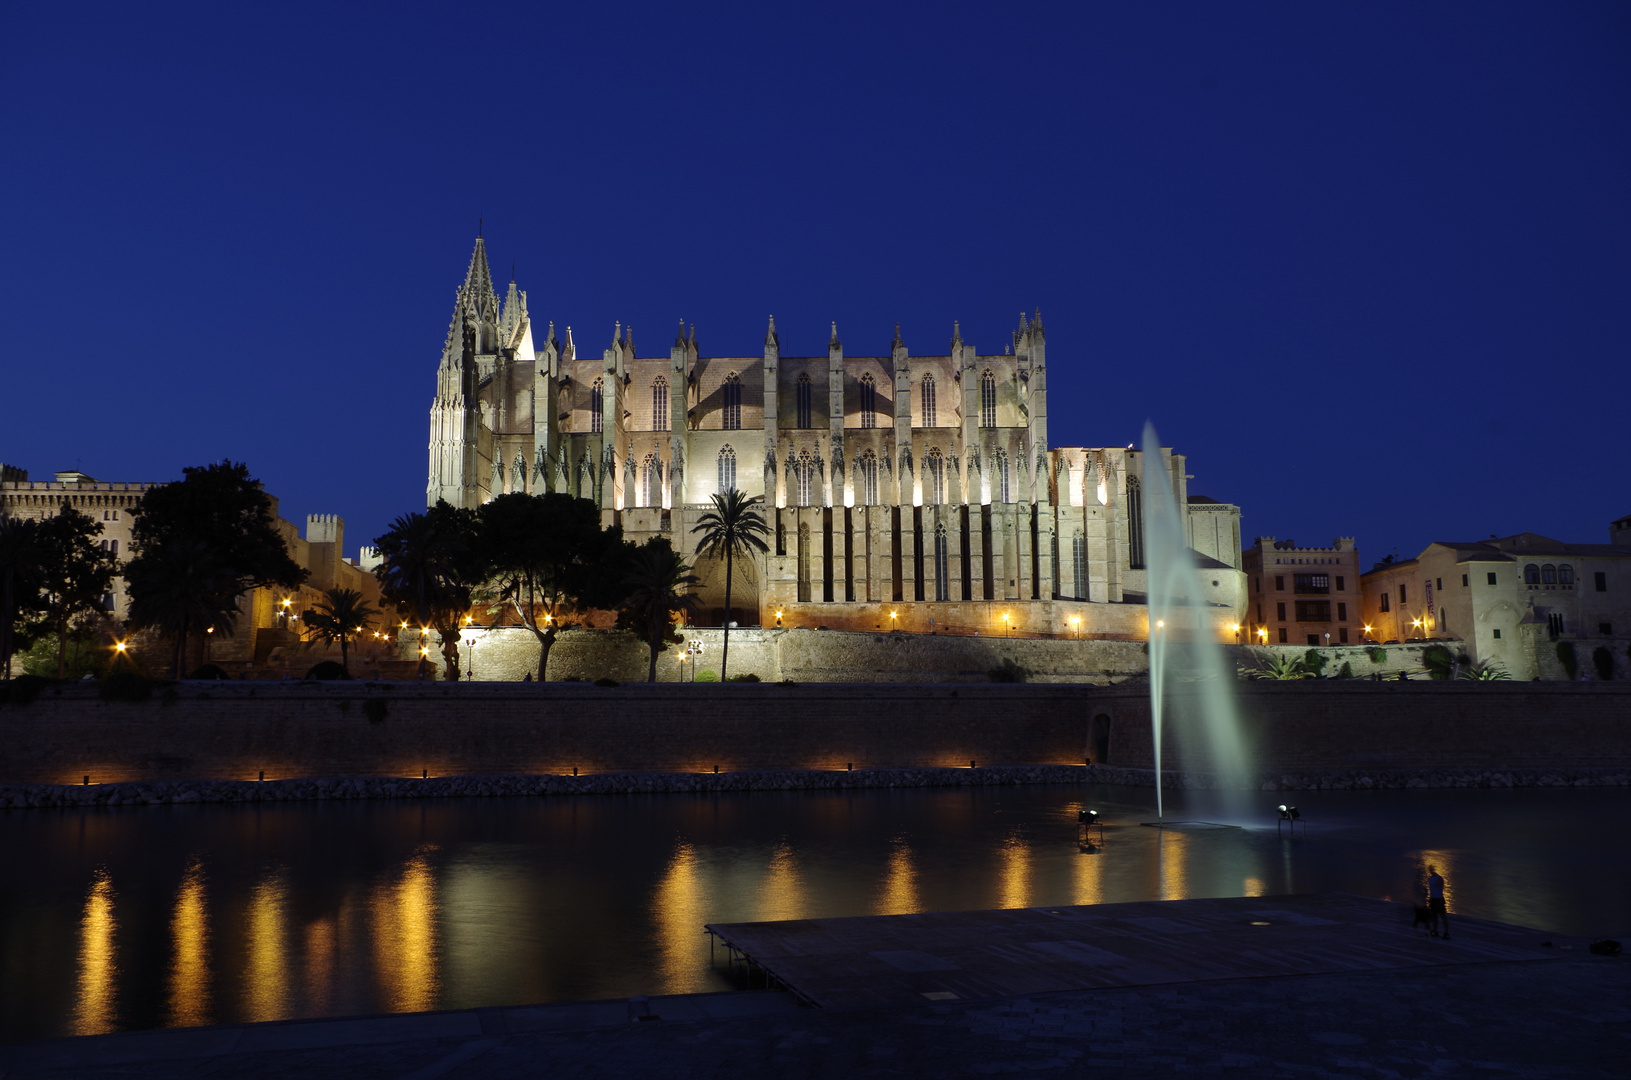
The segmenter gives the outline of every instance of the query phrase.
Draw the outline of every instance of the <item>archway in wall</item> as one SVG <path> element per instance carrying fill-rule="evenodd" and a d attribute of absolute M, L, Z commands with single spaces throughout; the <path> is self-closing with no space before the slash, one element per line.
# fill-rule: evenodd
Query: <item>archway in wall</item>
<path fill-rule="evenodd" d="M 1093 764 L 1108 764 L 1111 726 L 1111 719 L 1106 713 L 1094 716 L 1090 724 L 1088 744 L 1088 753 Z"/>

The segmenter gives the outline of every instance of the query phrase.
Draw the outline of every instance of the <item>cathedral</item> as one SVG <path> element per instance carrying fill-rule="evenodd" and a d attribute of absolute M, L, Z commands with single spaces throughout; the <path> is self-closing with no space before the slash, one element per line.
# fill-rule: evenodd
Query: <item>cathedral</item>
<path fill-rule="evenodd" d="M 662 535 L 694 560 L 693 526 L 715 494 L 734 487 L 760 497 L 773 534 L 769 553 L 736 574 L 730 614 L 723 610 L 723 567 L 700 559 L 705 624 L 812 626 L 849 629 L 1143 639 L 1148 632 L 1141 495 L 1142 453 L 1129 448 L 1052 447 L 1048 437 L 1046 336 L 1040 313 L 1020 320 L 1001 353 L 983 353 L 954 327 L 945 355 L 913 356 L 898 332 L 883 355 L 848 355 L 834 323 L 825 356 L 784 357 L 772 316 L 761 356 L 707 357 L 700 354 L 695 327 L 682 326 L 665 353 L 639 357 L 631 329 L 618 324 L 605 348 L 578 353 L 570 326 L 560 338 L 552 321 L 536 335 L 525 296 L 512 281 L 502 302 L 494 289 L 483 240 L 478 236 L 442 351 L 430 420 L 427 501 L 474 508 L 501 493 L 567 492 L 594 501 L 631 541 Z M 1189 493 L 1185 457 L 1163 448 L 1160 459 L 1186 512 L 1188 537 L 1220 640 L 1233 640 L 1245 602 L 1238 506 Z"/>

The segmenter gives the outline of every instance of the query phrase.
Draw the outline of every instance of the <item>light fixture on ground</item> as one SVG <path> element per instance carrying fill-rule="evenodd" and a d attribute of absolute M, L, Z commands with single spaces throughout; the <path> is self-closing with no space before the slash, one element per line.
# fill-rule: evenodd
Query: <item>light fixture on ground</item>
<path fill-rule="evenodd" d="M 1277 833 L 1289 826 L 1294 836 L 1297 823 L 1302 821 L 1302 817 L 1296 805 L 1281 804 L 1278 806 Z M 1306 822 L 1302 822 L 1304 831 L 1306 836 Z"/>

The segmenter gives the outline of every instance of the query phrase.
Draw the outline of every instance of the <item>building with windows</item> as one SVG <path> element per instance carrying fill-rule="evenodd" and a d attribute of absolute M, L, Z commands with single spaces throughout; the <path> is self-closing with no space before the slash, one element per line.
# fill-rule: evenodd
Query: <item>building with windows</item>
<path fill-rule="evenodd" d="M 1376 641 L 1443 639 L 1459 641 L 1472 661 L 1493 661 L 1516 679 L 1567 677 L 1559 642 L 1575 657 L 1576 676 L 1598 677 L 1592 655 L 1603 648 L 1620 678 L 1626 675 L 1631 652 L 1631 518 L 1611 523 L 1608 544 L 1569 544 L 1529 532 L 1485 541 L 1431 543 L 1415 559 L 1379 564 L 1362 576 L 1364 618 Z"/>
<path fill-rule="evenodd" d="M 1357 644 L 1364 640 L 1360 596 L 1359 558 L 1353 537 L 1337 537 L 1330 547 L 1298 547 L 1294 541 L 1260 536 L 1242 555 L 1249 597 L 1242 632 L 1243 644 L 1305 644 L 1311 646 Z"/>
<path fill-rule="evenodd" d="M 1054 448 L 1048 442 L 1045 333 L 1040 317 L 1023 317 L 1001 353 L 981 352 L 954 327 L 946 354 L 914 357 L 898 332 L 881 356 L 848 353 L 833 324 L 824 356 L 785 356 L 772 318 L 759 356 L 706 357 L 684 324 L 664 354 L 640 356 L 631 329 L 619 323 L 605 349 L 579 354 L 570 328 L 559 338 L 552 322 L 536 340 L 524 293 L 512 282 L 502 303 L 493 288 L 483 240 L 478 237 L 442 352 L 430 418 L 427 500 L 474 508 L 501 493 L 560 491 L 591 499 L 633 540 L 662 535 L 688 554 L 696 547 L 690 529 L 713 495 L 733 487 L 764 499 L 773 534 L 770 554 L 735 581 L 733 620 L 860 628 L 1143 635 L 1145 581 L 1141 505 L 1142 454 L 1129 448 Z M 1239 567 L 1239 508 L 1213 500 L 1189 501 L 1185 457 L 1163 450 L 1160 463 L 1189 513 L 1191 541 L 1201 545 L 1205 597 L 1221 627 L 1235 622 L 1244 592 Z M 702 561 L 704 605 L 722 604 L 722 570 Z M 727 617 L 721 605 L 703 615 L 714 624 Z"/>

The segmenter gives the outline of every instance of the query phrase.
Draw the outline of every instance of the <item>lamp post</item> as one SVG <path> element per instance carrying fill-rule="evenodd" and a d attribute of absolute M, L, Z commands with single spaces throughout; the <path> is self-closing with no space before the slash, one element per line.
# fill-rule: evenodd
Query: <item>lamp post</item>
<path fill-rule="evenodd" d="M 1007 613 L 1003 613 L 1001 617 L 1004 623 L 1006 637 L 1011 637 L 1011 632 L 1012 628 L 1011 621 L 1011 616 Z"/>
<path fill-rule="evenodd" d="M 695 666 L 697 657 L 704 651 L 703 642 L 693 639 L 687 646 L 685 651 L 691 662 L 691 681 L 695 683 Z"/>
<path fill-rule="evenodd" d="M 469 651 L 467 678 L 473 681 L 474 677 L 474 671 L 473 658 L 474 650 L 477 640 L 473 630 L 472 630 L 469 637 L 465 639 L 464 643 Z M 467 616 L 466 623 L 470 622 Z"/>
<path fill-rule="evenodd" d="M 1078 640 L 1080 640 L 1080 626 L 1081 618 L 1077 615 L 1073 615 L 1070 619 L 1073 635 Z"/>

